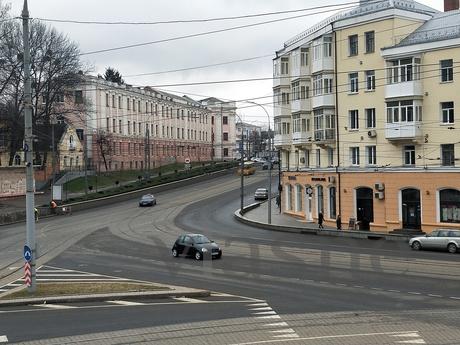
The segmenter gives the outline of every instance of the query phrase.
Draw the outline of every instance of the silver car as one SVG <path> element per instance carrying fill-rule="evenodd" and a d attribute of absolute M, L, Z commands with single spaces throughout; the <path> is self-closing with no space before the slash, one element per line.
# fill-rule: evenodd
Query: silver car
<path fill-rule="evenodd" d="M 255 193 L 254 198 L 256 200 L 264 200 L 268 199 L 268 190 L 265 188 L 258 188 Z"/>
<path fill-rule="evenodd" d="M 438 229 L 429 234 L 424 236 L 416 237 L 410 239 L 409 244 L 413 250 L 427 249 L 431 249 L 446 250 L 450 253 L 456 253 L 460 247 L 460 230 L 442 229 Z"/>

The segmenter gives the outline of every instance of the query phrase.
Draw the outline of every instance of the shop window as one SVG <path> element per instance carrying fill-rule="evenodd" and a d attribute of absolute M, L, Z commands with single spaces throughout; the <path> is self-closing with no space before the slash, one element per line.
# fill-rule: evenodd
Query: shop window
<path fill-rule="evenodd" d="M 440 221 L 448 223 L 460 223 L 460 191 L 453 189 L 444 189 L 439 192 L 439 197 Z"/>

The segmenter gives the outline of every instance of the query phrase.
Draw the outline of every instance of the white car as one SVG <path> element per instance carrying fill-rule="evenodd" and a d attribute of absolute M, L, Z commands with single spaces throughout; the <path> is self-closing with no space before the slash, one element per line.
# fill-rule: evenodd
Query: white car
<path fill-rule="evenodd" d="M 409 244 L 413 250 L 430 249 L 446 250 L 450 253 L 456 253 L 460 247 L 460 230 L 444 229 L 437 229 L 430 234 L 423 236 L 415 237 L 410 239 Z"/>

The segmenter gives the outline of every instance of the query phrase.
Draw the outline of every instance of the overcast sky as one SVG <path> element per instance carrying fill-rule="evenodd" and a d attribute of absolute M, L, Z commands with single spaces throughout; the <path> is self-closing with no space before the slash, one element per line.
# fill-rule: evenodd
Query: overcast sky
<path fill-rule="evenodd" d="M 270 78 L 272 74 L 272 57 L 285 41 L 334 12 L 312 16 L 193 38 L 86 56 L 84 60 L 94 68 L 94 74 L 103 73 L 107 66 L 112 66 L 121 72 L 127 83 L 138 85 L 157 85 L 251 78 Z M 351 2 L 351 0 L 286 0 L 282 1 L 264 0 L 124 0 L 28 0 L 31 17 L 88 21 L 129 21 L 142 22 L 214 18 L 280 11 L 304 9 L 312 7 Z M 78 43 L 82 52 L 86 52 L 215 30 L 309 13 L 302 12 L 275 16 L 214 22 L 127 26 L 50 23 Z M 272 80 L 253 82 L 191 86 L 162 87 L 167 90 L 187 94 L 196 99 L 212 96 L 224 99 L 240 100 L 271 95 Z M 257 57 L 272 54 L 266 58 L 202 69 L 138 77 L 127 77 L 131 75 L 180 69 Z M 241 108 L 238 112 L 248 122 L 262 124 L 267 122 L 265 113 L 259 108 Z M 20 15 L 23 0 L 3 0 L 3 3 L 11 3 L 13 15 Z M 443 9 L 443 0 L 418 0 L 439 10 Z M 258 103 L 269 103 L 271 98 L 260 98 Z M 240 102 L 239 107 L 249 106 Z M 271 113 L 272 108 L 268 104 L 267 109 Z"/>

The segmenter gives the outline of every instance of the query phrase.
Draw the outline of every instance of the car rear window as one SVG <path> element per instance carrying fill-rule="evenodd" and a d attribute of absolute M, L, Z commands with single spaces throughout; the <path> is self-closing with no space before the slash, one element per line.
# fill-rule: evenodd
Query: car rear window
<path fill-rule="evenodd" d="M 450 231 L 449 233 L 449 237 L 460 237 L 460 231 Z"/>

